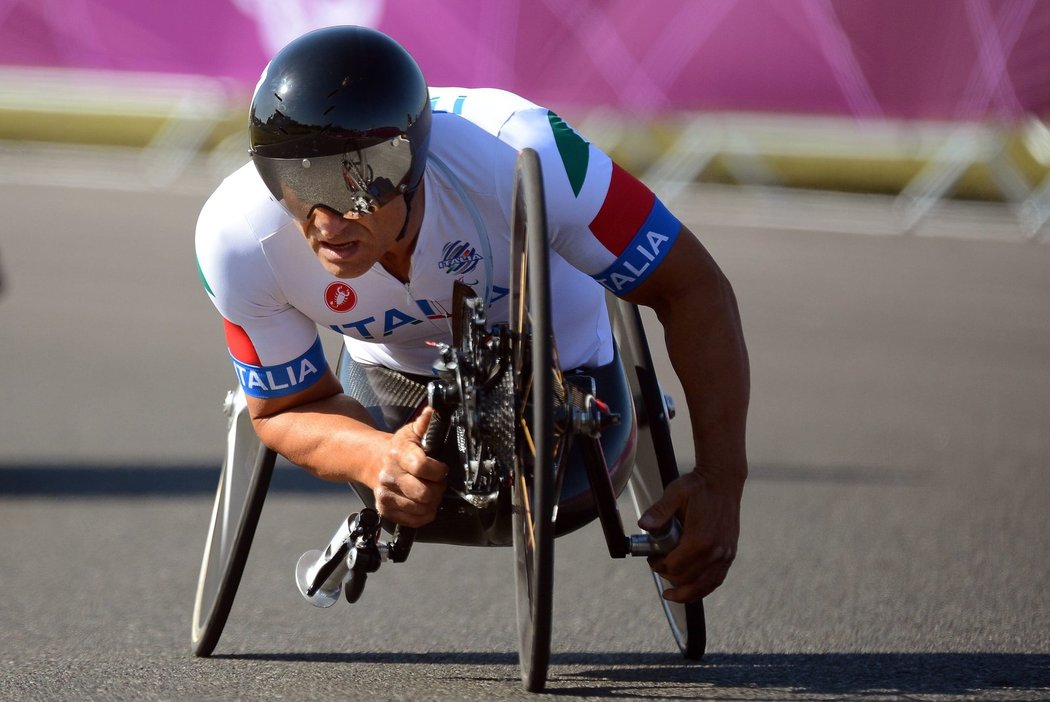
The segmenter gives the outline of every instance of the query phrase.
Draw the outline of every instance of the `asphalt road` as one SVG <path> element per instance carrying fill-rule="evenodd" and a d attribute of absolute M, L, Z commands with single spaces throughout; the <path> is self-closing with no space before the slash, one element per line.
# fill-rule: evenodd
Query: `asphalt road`
<path fill-rule="evenodd" d="M 745 497 L 740 555 L 725 586 L 707 600 L 709 653 L 703 665 L 686 664 L 677 656 L 642 563 L 609 560 L 595 527 L 558 540 L 553 658 L 548 693 L 577 699 L 1045 699 L 1050 697 L 1050 529 L 1046 520 L 1050 479 L 1050 246 L 1019 240 L 1008 223 L 986 211 L 942 212 L 911 237 L 846 234 L 885 214 L 884 204 L 737 198 L 729 193 L 706 193 L 679 207 L 736 284 L 752 359 L 753 391 L 749 438 L 752 471 Z M 221 399 L 233 379 L 215 316 L 196 279 L 190 235 L 204 193 L 3 186 L 0 197 L 5 224 L 0 235 L 0 397 L 0 699 L 518 699 L 528 697 L 518 686 L 511 551 L 420 545 L 406 564 L 382 568 L 357 605 L 318 611 L 300 600 L 291 573 L 300 552 L 320 547 L 354 504 L 342 487 L 318 485 L 283 467 L 269 497 L 241 593 L 215 657 L 200 661 L 188 653 L 192 598 L 222 446 Z M 688 456 L 683 410 L 675 424 L 679 454 Z"/>

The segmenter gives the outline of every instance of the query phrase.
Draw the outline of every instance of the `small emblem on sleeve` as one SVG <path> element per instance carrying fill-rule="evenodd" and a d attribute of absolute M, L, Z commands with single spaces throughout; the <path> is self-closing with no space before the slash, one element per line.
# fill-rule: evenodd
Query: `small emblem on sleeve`
<path fill-rule="evenodd" d="M 350 286 L 342 282 L 334 282 L 327 286 L 324 297 L 327 305 L 331 310 L 340 313 L 348 312 L 356 306 L 357 300 L 357 294 Z"/>
<path fill-rule="evenodd" d="M 442 251 L 442 257 L 438 264 L 438 268 L 451 275 L 464 275 L 474 270 L 484 258 L 477 252 L 470 243 L 457 240 L 446 243 Z"/>

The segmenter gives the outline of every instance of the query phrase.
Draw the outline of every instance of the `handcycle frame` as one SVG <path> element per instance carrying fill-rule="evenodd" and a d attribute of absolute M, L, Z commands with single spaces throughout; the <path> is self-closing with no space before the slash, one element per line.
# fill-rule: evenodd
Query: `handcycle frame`
<path fill-rule="evenodd" d="M 512 320 L 498 336 L 484 335 L 484 307 L 457 295 L 453 345 L 439 348 L 438 381 L 431 384 L 428 401 L 437 411 L 423 446 L 430 451 L 443 444 L 448 431 L 460 431 L 460 447 L 471 444 L 461 437 L 477 433 L 463 407 L 471 406 L 473 387 L 463 392 L 463 369 L 478 359 L 478 343 L 501 345 L 499 358 L 512 359 L 515 408 L 511 430 L 514 435 L 514 458 L 496 460 L 487 440 L 485 457 L 476 452 L 455 469 L 480 475 L 479 465 L 487 460 L 492 470 L 502 519 L 511 519 L 518 577 L 518 610 L 522 680 L 527 689 L 538 692 L 545 684 L 550 648 L 554 505 L 564 467 L 565 435 L 580 446 L 596 513 L 611 557 L 660 554 L 673 546 L 676 534 L 626 536 L 617 505 L 617 497 L 598 437 L 602 422 L 609 422 L 591 388 L 566 389 L 554 387 L 563 380 L 556 364 L 549 326 L 549 283 L 546 279 L 546 225 L 538 158 L 528 149 L 519 158 L 516 176 L 514 215 L 515 243 L 512 247 Z M 210 656 L 220 637 L 238 588 L 276 457 L 257 440 L 242 395 L 236 390 L 227 399 L 229 422 L 227 449 L 206 544 L 194 610 L 192 639 L 195 655 Z M 635 463 L 628 485 L 639 516 L 678 475 L 668 424 L 673 412 L 659 386 L 638 308 L 610 297 L 610 314 L 622 364 L 629 382 L 638 429 Z M 325 550 L 304 553 L 295 570 L 300 592 L 318 606 L 331 606 L 342 592 L 351 603 L 359 598 L 367 575 L 385 561 L 398 562 L 408 557 L 415 533 L 395 527 L 391 541 L 382 541 L 379 516 L 368 507 L 343 521 Z M 659 598 L 681 653 L 690 660 L 702 658 L 706 642 L 702 602 L 680 605 Z M 561 399 L 553 404 L 561 409 L 555 423 L 550 406 L 558 391 Z M 654 573 L 658 593 L 667 585 Z"/>

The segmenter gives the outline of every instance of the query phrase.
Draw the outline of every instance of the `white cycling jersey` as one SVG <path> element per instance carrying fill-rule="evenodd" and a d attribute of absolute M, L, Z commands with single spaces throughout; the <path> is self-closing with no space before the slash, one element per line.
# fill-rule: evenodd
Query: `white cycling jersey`
<path fill-rule="evenodd" d="M 407 284 L 395 279 L 378 263 L 361 277 L 340 280 L 324 270 L 293 218 L 275 201 L 250 162 L 226 179 L 207 201 L 197 222 L 196 241 L 198 268 L 206 291 L 225 321 L 227 341 L 241 385 L 253 397 L 278 397 L 301 390 L 320 379 L 327 366 L 317 329 L 318 325 L 342 333 L 346 348 L 354 360 L 418 374 L 430 374 L 437 353 L 427 341 L 450 342 L 452 282 L 459 279 L 487 298 L 490 325 L 508 320 L 510 213 L 515 161 L 520 148 L 531 147 L 540 155 L 547 205 L 551 248 L 552 322 L 561 362 L 565 369 L 604 364 L 612 359 L 611 334 L 601 284 L 619 295 L 631 291 L 655 269 L 679 234 L 680 224 L 652 193 L 553 113 L 506 91 L 488 89 L 431 88 L 433 118 L 428 161 L 424 174 L 425 210 Z"/>

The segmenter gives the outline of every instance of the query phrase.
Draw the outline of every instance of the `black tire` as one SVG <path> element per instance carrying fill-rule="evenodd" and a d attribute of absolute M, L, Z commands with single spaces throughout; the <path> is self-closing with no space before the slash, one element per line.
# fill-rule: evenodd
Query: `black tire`
<path fill-rule="evenodd" d="M 221 472 L 203 556 L 194 605 L 191 638 L 193 651 L 196 656 L 205 657 L 211 655 L 223 631 L 242 576 L 273 471 L 276 454 L 261 443 L 253 429 L 240 389 L 230 399 L 226 454 Z"/>
<path fill-rule="evenodd" d="M 554 438 L 553 421 L 554 385 L 554 354 L 550 316 L 550 293 L 545 205 L 539 160 L 535 151 L 526 148 L 517 160 L 512 208 L 511 282 L 510 319 L 514 340 L 513 366 L 517 415 L 527 417 L 526 427 L 519 421 L 516 433 L 513 500 L 513 539 L 516 563 L 517 616 L 519 635 L 519 657 L 523 684 L 528 691 L 537 692 L 544 688 L 549 663 L 552 609 L 554 531 L 553 526 Z"/>
<path fill-rule="evenodd" d="M 662 495 L 665 487 L 679 476 L 671 437 L 668 413 L 658 381 L 639 312 L 633 304 L 621 300 L 616 302 L 618 309 L 618 319 L 615 327 L 626 367 L 634 366 L 636 373 L 630 381 L 637 401 L 640 401 L 639 416 L 644 416 L 645 422 L 640 422 L 634 470 L 629 481 L 629 489 L 638 519 Z M 673 603 L 664 599 L 661 592 L 671 585 L 654 572 L 653 577 L 660 603 L 667 619 L 676 643 L 685 659 L 702 660 L 706 647 L 706 627 L 705 614 L 702 600 L 687 604 Z"/>

